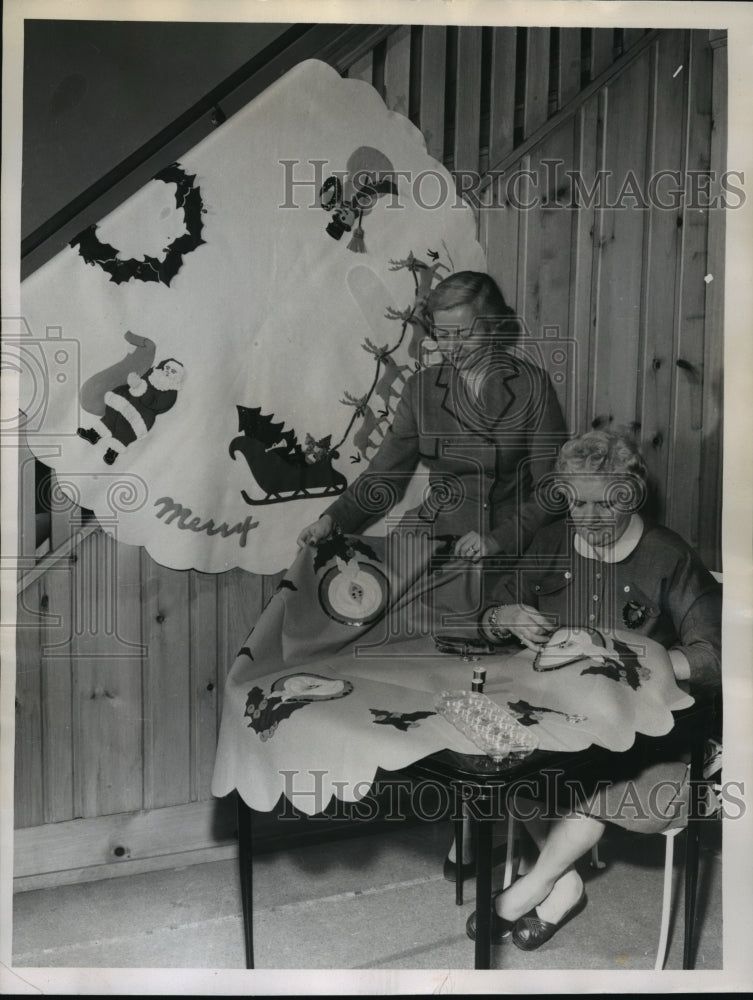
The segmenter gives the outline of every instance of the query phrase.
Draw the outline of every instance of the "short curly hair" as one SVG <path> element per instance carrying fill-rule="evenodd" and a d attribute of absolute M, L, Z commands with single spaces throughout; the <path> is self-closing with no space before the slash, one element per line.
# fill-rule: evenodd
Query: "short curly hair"
<path fill-rule="evenodd" d="M 629 431 L 621 429 L 593 429 L 567 441 L 562 447 L 555 464 L 555 471 L 561 475 L 589 473 L 603 475 L 612 474 L 637 477 L 645 485 L 647 477 L 646 465 L 638 446 Z"/>

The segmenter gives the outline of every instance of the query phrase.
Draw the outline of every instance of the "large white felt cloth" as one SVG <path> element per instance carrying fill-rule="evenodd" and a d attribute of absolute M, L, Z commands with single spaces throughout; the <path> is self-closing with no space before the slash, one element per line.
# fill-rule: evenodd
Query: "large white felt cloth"
<path fill-rule="evenodd" d="M 378 539 L 369 555 L 359 549 L 358 564 L 364 583 L 368 573 L 381 592 L 383 616 L 361 622 L 354 619 L 332 588 L 339 578 L 335 558 L 318 557 L 311 549 L 301 551 L 236 657 L 226 682 L 221 728 L 212 783 L 213 794 L 223 796 L 236 789 L 248 804 L 261 812 L 273 809 L 282 795 L 308 815 L 324 810 L 332 797 L 355 802 L 367 794 L 378 769 L 396 770 L 444 748 L 477 755 L 479 748 L 435 710 L 439 691 L 470 688 L 474 666 L 457 656 L 438 653 L 431 636 L 408 638 L 406 629 L 420 617 L 392 611 L 409 601 L 417 609 L 416 582 L 405 563 L 385 560 L 383 540 Z M 600 637 L 601 647 L 561 668 L 538 673 L 534 668 L 534 654 L 526 649 L 482 657 L 476 665 L 486 670 L 485 693 L 529 731 L 542 750 L 579 751 L 594 744 L 619 752 L 630 749 L 637 733 L 660 737 L 672 730 L 673 712 L 691 705 L 694 699 L 677 686 L 667 651 L 655 641 L 623 631 Z"/>
<path fill-rule="evenodd" d="M 278 571 L 290 562 L 296 537 L 365 466 L 388 427 L 402 384 L 418 362 L 427 363 L 410 313 L 418 297 L 453 270 L 485 268 L 471 209 L 456 198 L 450 174 L 427 154 L 423 137 L 407 118 L 388 110 L 374 89 L 312 59 L 296 67 L 97 225 L 91 227 L 23 283 L 21 407 L 27 412 L 30 448 L 54 468 L 64 491 L 93 512 L 123 542 L 142 545 L 164 566 L 219 572 L 236 565 L 260 574 Z"/>

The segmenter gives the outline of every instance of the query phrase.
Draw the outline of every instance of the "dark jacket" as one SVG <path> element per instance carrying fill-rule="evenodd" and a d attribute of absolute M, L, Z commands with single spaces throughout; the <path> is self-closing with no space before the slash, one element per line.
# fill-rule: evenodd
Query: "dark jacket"
<path fill-rule="evenodd" d="M 499 350 L 477 400 L 454 368 L 446 363 L 420 370 L 407 381 L 396 409 L 395 416 L 368 469 L 326 510 L 345 532 L 356 532 L 387 512 L 402 496 L 420 460 L 429 468 L 429 480 L 423 503 L 411 514 L 432 525 L 434 534 L 462 535 L 471 530 L 492 535 L 506 554 L 522 554 L 538 527 L 551 519 L 532 496 L 535 483 L 549 470 L 566 434 L 560 407 L 547 372 L 529 362 Z"/>
<path fill-rule="evenodd" d="M 665 527 L 646 522 L 640 542 L 626 558 L 616 563 L 599 562 L 579 555 L 573 547 L 574 524 L 568 517 L 547 525 L 538 532 L 515 573 L 502 576 L 490 593 L 493 604 L 524 603 L 554 617 L 557 625 L 631 630 L 637 635 L 646 635 L 669 649 L 680 648 L 690 664 L 690 682 L 708 685 L 721 684 L 721 587 L 700 560 L 699 556 L 680 536 Z"/>

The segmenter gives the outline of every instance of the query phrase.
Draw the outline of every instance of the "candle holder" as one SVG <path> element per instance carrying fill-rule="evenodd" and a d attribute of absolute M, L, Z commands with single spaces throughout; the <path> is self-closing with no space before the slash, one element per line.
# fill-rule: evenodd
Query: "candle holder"
<path fill-rule="evenodd" d="M 437 697 L 435 704 L 436 711 L 441 715 L 495 762 L 523 759 L 539 746 L 537 737 L 508 712 L 482 693 L 471 691 L 442 691 Z"/>

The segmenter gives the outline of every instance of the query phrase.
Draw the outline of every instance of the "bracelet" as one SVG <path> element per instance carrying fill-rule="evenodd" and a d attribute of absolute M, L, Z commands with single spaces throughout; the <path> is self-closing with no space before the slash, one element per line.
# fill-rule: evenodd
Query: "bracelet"
<path fill-rule="evenodd" d="M 489 614 L 489 632 L 497 639 L 501 641 L 506 640 L 512 637 L 512 632 L 508 629 L 500 627 L 496 621 L 496 616 L 498 611 L 501 606 L 495 606 Z"/>

